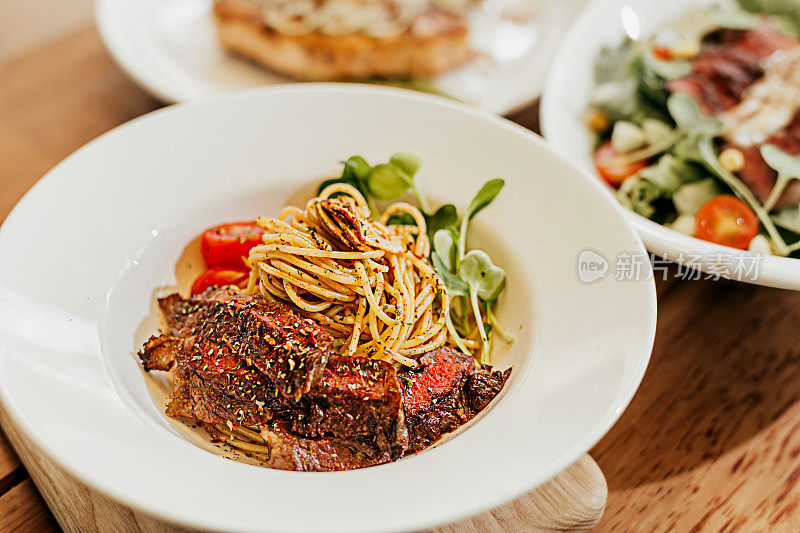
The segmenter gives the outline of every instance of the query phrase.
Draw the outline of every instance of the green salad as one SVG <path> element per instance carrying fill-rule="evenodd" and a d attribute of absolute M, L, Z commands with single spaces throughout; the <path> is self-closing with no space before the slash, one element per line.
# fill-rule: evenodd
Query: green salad
<path fill-rule="evenodd" d="M 648 37 L 638 40 L 627 39 L 617 46 L 603 48 L 595 59 L 594 74 L 596 85 L 587 115 L 587 124 L 597 134 L 593 162 L 600 176 L 616 190 L 617 199 L 634 212 L 680 232 L 723 245 L 766 254 L 800 257 L 800 28 L 800 0 L 739 0 L 692 11 Z"/>

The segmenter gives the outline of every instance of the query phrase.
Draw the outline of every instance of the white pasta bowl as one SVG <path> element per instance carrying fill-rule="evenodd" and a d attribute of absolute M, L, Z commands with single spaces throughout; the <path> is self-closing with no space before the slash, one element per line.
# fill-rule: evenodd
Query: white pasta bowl
<path fill-rule="evenodd" d="M 261 90 L 159 110 L 104 134 L 53 169 L 21 201 L 0 229 L 0 399 L 9 417 L 45 453 L 82 482 L 135 509 L 178 524 L 210 530 L 249 531 L 410 531 L 448 522 L 496 506 L 553 477 L 596 443 L 625 409 L 645 372 L 654 336 L 656 303 L 648 264 L 637 280 L 614 280 L 614 258 L 645 251 L 608 192 L 525 129 L 483 112 L 438 98 L 385 88 L 310 84 Z M 155 290 L 175 283 L 175 262 L 186 244 L 208 226 L 224 221 L 277 213 L 286 202 L 306 199 L 319 179 L 336 171 L 340 160 L 357 152 L 374 161 L 400 150 L 413 150 L 426 158 L 422 186 L 431 199 L 464 206 L 487 178 L 503 176 L 508 184 L 494 203 L 476 218 L 471 246 L 485 248 L 508 273 L 508 287 L 499 304 L 499 317 L 517 339 L 497 367 L 513 366 L 512 377 L 500 397 L 463 431 L 434 448 L 390 464 L 342 473 L 303 473 L 272 470 L 225 459 L 193 444 L 170 422 L 149 393 L 135 351 L 154 328 L 147 323 Z"/>
<path fill-rule="evenodd" d="M 626 35 L 636 38 L 646 39 L 664 25 L 691 10 L 714 2 L 710 0 L 674 0 L 667 2 L 654 2 L 650 0 L 595 0 L 576 20 L 559 47 L 546 83 L 542 101 L 542 124 L 544 136 L 556 150 L 594 176 L 598 176 L 592 162 L 592 135 L 585 123 L 585 113 L 594 90 L 593 66 L 596 55 L 603 45 L 619 45 Z M 800 260 L 774 256 L 762 256 L 698 239 L 668 228 L 626 209 L 626 215 L 639 233 L 648 249 L 659 256 L 685 264 L 689 268 L 703 271 L 713 277 L 721 276 L 736 280 L 762 285 L 796 290 L 800 290 Z"/>

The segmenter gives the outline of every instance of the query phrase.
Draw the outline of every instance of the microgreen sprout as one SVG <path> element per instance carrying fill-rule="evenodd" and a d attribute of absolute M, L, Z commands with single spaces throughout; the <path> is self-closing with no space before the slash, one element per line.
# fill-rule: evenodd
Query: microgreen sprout
<path fill-rule="evenodd" d="M 484 360 L 489 354 L 489 339 L 480 310 L 479 299 L 485 302 L 494 301 L 502 291 L 506 282 L 506 275 L 504 271 L 493 264 L 488 254 L 480 250 L 470 250 L 461 260 L 458 270 L 459 277 L 466 283 L 469 288 L 470 300 L 473 312 L 483 345 L 482 354 Z"/>

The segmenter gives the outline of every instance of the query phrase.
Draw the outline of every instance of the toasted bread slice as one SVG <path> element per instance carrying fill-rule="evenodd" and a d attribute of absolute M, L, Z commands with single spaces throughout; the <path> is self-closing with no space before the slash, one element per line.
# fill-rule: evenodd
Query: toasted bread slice
<path fill-rule="evenodd" d="M 421 14 L 410 28 L 397 36 L 376 38 L 357 33 L 342 35 L 330 35 L 314 32 L 299 36 L 292 36 L 280 33 L 266 26 L 261 16 L 260 5 L 256 0 L 217 0 L 213 12 L 218 38 L 223 47 L 230 52 L 252 60 L 272 70 L 294 78 L 310 80 L 322 80 L 382 77 L 431 77 L 465 63 L 473 56 L 467 44 L 467 29 L 461 17 L 446 12 L 433 9 Z"/>

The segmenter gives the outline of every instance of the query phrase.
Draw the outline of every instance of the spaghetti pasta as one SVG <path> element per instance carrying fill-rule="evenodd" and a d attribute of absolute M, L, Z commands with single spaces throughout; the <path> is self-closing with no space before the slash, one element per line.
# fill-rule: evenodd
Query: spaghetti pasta
<path fill-rule="evenodd" d="M 265 231 L 262 244 L 252 248 L 248 260 L 252 272 L 247 291 L 291 302 L 303 315 L 318 320 L 335 339 L 334 345 L 342 355 L 373 357 L 412 367 L 417 365 L 414 357 L 445 344 L 448 340 L 447 318 L 449 310 L 449 300 L 444 286 L 427 259 L 431 250 L 424 217 L 418 209 L 406 203 L 395 203 L 384 212 L 379 221 L 370 219 L 370 210 L 364 197 L 352 186 L 340 183 L 328 186 L 303 209 L 292 206 L 286 207 L 278 218 L 259 218 L 258 223 Z M 414 219 L 414 225 L 388 225 L 389 218 L 401 213 Z"/>

